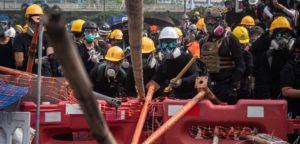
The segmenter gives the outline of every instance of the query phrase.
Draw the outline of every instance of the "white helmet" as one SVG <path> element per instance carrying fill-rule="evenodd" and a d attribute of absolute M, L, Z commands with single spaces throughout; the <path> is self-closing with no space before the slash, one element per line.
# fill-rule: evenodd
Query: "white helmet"
<path fill-rule="evenodd" d="M 159 38 L 159 40 L 162 39 L 178 39 L 179 38 L 177 32 L 176 34 L 176 30 L 172 27 L 166 27 L 161 30 L 158 40 Z"/>
<path fill-rule="evenodd" d="M 251 5 L 256 5 L 257 4 L 259 0 L 248 0 L 248 3 Z"/>

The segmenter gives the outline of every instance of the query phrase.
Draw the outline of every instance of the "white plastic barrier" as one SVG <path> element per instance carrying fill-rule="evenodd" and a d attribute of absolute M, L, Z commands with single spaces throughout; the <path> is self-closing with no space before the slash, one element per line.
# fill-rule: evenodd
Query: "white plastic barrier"
<path fill-rule="evenodd" d="M 30 113 L 28 112 L 0 112 L 0 144 L 27 144 L 31 143 L 30 138 Z"/>

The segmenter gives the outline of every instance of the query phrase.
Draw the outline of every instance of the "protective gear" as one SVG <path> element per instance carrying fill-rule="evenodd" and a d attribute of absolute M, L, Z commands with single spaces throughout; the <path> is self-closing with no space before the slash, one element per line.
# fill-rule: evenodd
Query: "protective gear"
<path fill-rule="evenodd" d="M 98 27 L 96 23 L 91 21 L 88 21 L 84 22 L 84 23 L 82 27 L 82 31 L 85 31 L 87 29 L 96 29 L 96 31 Z"/>
<path fill-rule="evenodd" d="M 249 16 L 244 16 L 246 17 L 243 17 L 240 24 L 242 25 L 249 26 L 255 26 L 256 25 L 254 20 L 253 17 Z"/>
<path fill-rule="evenodd" d="M 148 31 L 151 32 L 159 32 L 159 30 L 157 26 L 156 25 L 153 25 L 149 26 L 149 27 Z"/>
<path fill-rule="evenodd" d="M 283 17 L 284 16 L 280 16 L 278 17 L 272 21 L 269 31 L 272 32 L 276 29 L 283 28 L 287 29 L 292 30 L 291 24 L 290 23 L 287 18 Z"/>
<path fill-rule="evenodd" d="M 120 29 L 116 29 L 112 31 L 109 37 L 109 39 L 116 40 L 123 40 L 123 33 Z"/>
<path fill-rule="evenodd" d="M 95 63 L 99 63 L 102 58 L 103 60 L 103 56 L 101 56 L 101 53 L 96 51 L 93 47 L 92 49 L 91 49 L 88 51 L 89 57 L 88 61 L 91 61 Z"/>
<path fill-rule="evenodd" d="M 106 66 L 106 72 L 107 76 L 112 78 L 116 78 L 117 75 L 121 68 L 122 64 L 121 62 L 117 61 L 116 62 L 112 61 L 107 61 Z"/>
<path fill-rule="evenodd" d="M 76 19 L 78 20 L 73 21 L 71 28 L 71 32 L 82 32 L 83 24 L 84 26 L 85 21 L 81 19 Z"/>
<path fill-rule="evenodd" d="M 195 24 L 191 24 L 188 29 L 190 33 L 194 33 L 194 35 L 197 31 L 197 26 Z"/>
<path fill-rule="evenodd" d="M 15 25 L 15 27 L 14 27 L 16 31 L 17 34 L 23 33 L 23 31 L 24 31 L 22 26 L 20 25 Z"/>
<path fill-rule="evenodd" d="M 238 39 L 241 44 L 244 44 L 249 43 L 250 40 L 248 31 L 245 27 L 241 26 L 237 26 L 233 31 L 233 35 Z"/>
<path fill-rule="evenodd" d="M 109 48 L 106 55 L 105 54 L 105 59 L 109 61 L 117 62 L 123 60 L 124 58 L 124 54 L 123 50 L 119 47 L 118 46 L 114 46 L 114 47 Z"/>
<path fill-rule="evenodd" d="M 249 31 L 250 35 L 250 42 L 252 43 L 256 41 L 264 32 L 263 28 L 262 28 L 259 26 L 254 26 L 252 27 L 251 27 Z"/>
<path fill-rule="evenodd" d="M 84 35 L 86 36 L 84 37 L 87 43 L 92 43 L 94 41 L 95 37 L 95 35 L 91 34 L 86 34 L 88 35 Z"/>
<path fill-rule="evenodd" d="M 31 36 L 33 36 L 34 32 L 34 30 L 30 27 L 28 27 L 26 31 L 27 34 Z"/>
<path fill-rule="evenodd" d="M 189 18 L 187 14 L 183 14 L 182 19 L 184 20 L 188 20 Z"/>
<path fill-rule="evenodd" d="M 176 81 L 175 82 L 176 78 L 174 78 L 170 80 L 170 85 L 172 88 L 176 88 L 180 86 L 182 84 L 182 80 L 180 79 Z"/>
<path fill-rule="evenodd" d="M 194 16 L 200 16 L 200 12 L 199 11 L 195 11 L 194 14 Z"/>
<path fill-rule="evenodd" d="M 200 30 L 204 29 L 206 25 L 205 26 L 204 18 L 202 18 L 198 20 L 196 24 L 197 28 Z"/>
<path fill-rule="evenodd" d="M 147 37 L 143 37 L 142 40 L 142 53 L 145 54 L 154 52 L 156 48 L 155 47 L 153 40 Z"/>
<path fill-rule="evenodd" d="M 111 27 L 110 26 L 107 22 L 103 21 L 99 24 L 99 32 L 100 36 L 105 36 L 105 38 L 108 36 L 111 31 Z"/>
<path fill-rule="evenodd" d="M 4 33 L 5 32 L 2 26 L 0 24 L 0 37 L 4 37 L 5 36 Z"/>
<path fill-rule="evenodd" d="M 211 8 L 207 8 L 204 13 L 204 17 L 205 19 L 210 18 L 222 18 L 222 14 L 220 10 L 221 9 L 219 9 L 216 7 L 209 7 Z"/>
<path fill-rule="evenodd" d="M 108 77 L 111 77 L 115 78 L 116 77 L 116 73 L 114 69 L 107 69 L 106 73 Z"/>
<path fill-rule="evenodd" d="M 178 37 L 182 37 L 183 35 L 182 31 L 178 28 L 176 27 L 174 27 L 175 30 L 178 35 Z"/>
<path fill-rule="evenodd" d="M 30 5 L 26 10 L 25 15 L 28 19 L 30 15 L 43 15 L 44 13 L 43 14 L 43 9 L 38 5 L 37 4 L 34 4 Z"/>
<path fill-rule="evenodd" d="M 259 1 L 260 0 L 248 0 L 249 5 L 256 5 Z"/>
<path fill-rule="evenodd" d="M 9 29 L 4 32 L 4 34 L 7 38 L 8 37 L 14 38 L 16 36 L 16 32 L 14 28 L 12 27 L 9 28 Z"/>
<path fill-rule="evenodd" d="M 202 60 L 206 65 L 209 73 L 218 73 L 221 69 L 226 68 L 231 68 L 235 67 L 235 64 L 232 58 L 230 57 L 223 57 L 219 56 L 219 49 L 221 46 L 223 42 L 227 42 L 225 40 L 226 37 L 224 37 L 214 42 L 205 42 L 202 46 L 200 55 L 201 55 Z"/>
<path fill-rule="evenodd" d="M 148 53 L 150 54 L 143 54 L 143 68 L 148 69 L 146 68 L 150 69 L 153 69 L 157 63 L 157 61 L 154 55 L 155 54 Z"/>
<path fill-rule="evenodd" d="M 176 30 L 172 27 L 166 27 L 161 30 L 163 31 L 161 31 L 158 39 L 160 40 L 163 39 L 176 39 L 177 40 L 179 38 L 177 32 L 176 34 Z"/>
<path fill-rule="evenodd" d="M 225 28 L 222 26 L 220 25 L 216 27 L 214 31 L 214 36 L 219 37 L 223 36 L 223 35 L 225 32 Z"/>
<path fill-rule="evenodd" d="M 270 50 L 275 49 L 275 50 L 284 49 L 292 50 L 292 48 L 295 42 L 295 39 L 293 38 L 289 39 L 283 38 L 279 38 L 281 39 L 274 39 L 271 41 Z"/>

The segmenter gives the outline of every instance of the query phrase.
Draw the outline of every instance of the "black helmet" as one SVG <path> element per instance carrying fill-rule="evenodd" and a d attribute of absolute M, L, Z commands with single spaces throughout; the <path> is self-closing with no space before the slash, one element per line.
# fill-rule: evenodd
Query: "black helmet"
<path fill-rule="evenodd" d="M 98 27 L 96 23 L 91 21 L 86 21 L 83 25 L 82 30 L 84 31 L 86 29 L 97 29 Z"/>
<path fill-rule="evenodd" d="M 99 24 L 99 30 L 106 31 L 111 31 L 111 27 L 110 26 L 107 22 L 103 21 L 102 20 Z"/>

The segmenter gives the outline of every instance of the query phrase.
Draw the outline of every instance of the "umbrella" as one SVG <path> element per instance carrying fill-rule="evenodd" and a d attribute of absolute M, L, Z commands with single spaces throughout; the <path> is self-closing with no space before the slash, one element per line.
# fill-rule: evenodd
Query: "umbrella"
<path fill-rule="evenodd" d="M 122 24 L 128 21 L 128 19 L 127 15 L 117 15 L 119 16 L 114 16 L 108 19 L 107 22 L 111 27 L 111 29 L 120 28 Z"/>
<path fill-rule="evenodd" d="M 164 15 L 159 14 L 161 15 L 153 15 L 146 17 L 145 16 L 144 22 L 150 25 L 157 25 L 161 27 L 171 26 L 175 26 L 175 22 L 168 16 Z"/>

